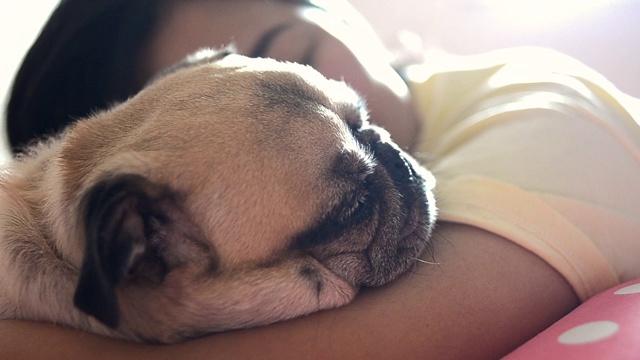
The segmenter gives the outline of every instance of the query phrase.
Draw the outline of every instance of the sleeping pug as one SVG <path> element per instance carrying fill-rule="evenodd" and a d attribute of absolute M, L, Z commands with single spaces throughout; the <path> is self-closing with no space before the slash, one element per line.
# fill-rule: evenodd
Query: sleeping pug
<path fill-rule="evenodd" d="M 328 80 L 309 67 L 266 59 L 252 59 L 222 51 L 206 51 L 171 70 L 132 99 L 75 124 L 60 136 L 41 143 L 7 166 L 2 176 L 0 194 L 0 318 L 48 321 L 102 334 L 141 341 L 174 342 L 218 331 L 261 325 L 347 304 L 362 286 L 378 286 L 390 282 L 411 267 L 427 244 L 436 215 L 432 176 L 392 142 L 386 131 L 368 123 L 362 100 L 343 83 Z"/>

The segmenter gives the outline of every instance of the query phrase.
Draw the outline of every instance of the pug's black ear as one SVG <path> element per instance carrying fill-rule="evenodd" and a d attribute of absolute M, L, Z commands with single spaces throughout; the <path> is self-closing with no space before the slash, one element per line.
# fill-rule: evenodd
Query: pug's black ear
<path fill-rule="evenodd" d="M 92 186 L 85 194 L 81 203 L 81 212 L 80 216 L 84 216 L 84 228 L 86 236 L 86 247 L 82 266 L 74 297 L 75 306 L 110 327 L 118 328 L 120 313 L 115 287 L 120 281 L 137 276 L 164 276 L 167 270 L 157 248 L 150 243 L 150 239 L 161 224 L 168 221 L 165 211 L 172 195 L 167 188 L 153 183 L 140 175 L 126 174 L 108 178 Z"/>

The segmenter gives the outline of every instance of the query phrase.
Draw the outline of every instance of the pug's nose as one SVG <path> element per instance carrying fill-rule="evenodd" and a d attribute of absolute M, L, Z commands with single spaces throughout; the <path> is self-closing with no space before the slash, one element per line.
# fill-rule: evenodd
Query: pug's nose
<path fill-rule="evenodd" d="M 387 171 L 389 175 L 396 184 L 400 185 L 411 181 L 413 177 L 411 167 L 406 161 L 400 150 L 390 139 L 389 135 L 386 131 L 369 128 L 361 131 L 358 139 L 363 145 L 371 150 L 378 161 Z"/>
<path fill-rule="evenodd" d="M 379 161 L 386 169 L 389 175 L 397 185 L 403 185 L 413 181 L 413 174 L 411 168 L 397 147 L 385 142 L 379 142 L 375 148 L 374 152 L 376 155 Z"/>

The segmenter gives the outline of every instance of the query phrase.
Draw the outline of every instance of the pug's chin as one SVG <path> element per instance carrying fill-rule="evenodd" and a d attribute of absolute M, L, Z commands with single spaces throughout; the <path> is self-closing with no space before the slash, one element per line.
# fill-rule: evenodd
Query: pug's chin
<path fill-rule="evenodd" d="M 342 275 L 348 282 L 354 284 L 355 288 L 366 287 L 376 287 L 384 285 L 394 280 L 412 267 L 425 247 L 425 246 L 404 247 L 402 246 L 396 248 L 393 255 L 376 253 L 376 254 L 357 253 L 353 254 L 339 254 L 326 261 L 326 266 L 333 271 Z"/>
<path fill-rule="evenodd" d="M 406 272 L 412 268 L 423 252 L 426 249 L 429 237 L 429 229 L 427 225 L 416 227 L 409 232 L 399 236 L 398 240 L 389 241 L 385 244 L 374 243 L 367 252 L 366 257 L 366 263 L 369 264 L 369 270 L 360 275 L 359 285 L 366 287 L 375 287 L 384 285 L 396 279 L 402 274 Z"/>
<path fill-rule="evenodd" d="M 384 285 L 396 279 L 402 274 L 410 270 L 414 265 L 428 245 L 432 225 L 429 220 L 429 212 L 426 200 L 424 202 L 420 202 L 410 209 L 406 217 L 402 219 L 395 218 L 386 220 L 387 223 L 404 223 L 397 234 L 373 238 L 365 250 L 337 253 L 322 261 L 326 267 L 356 287 L 376 287 Z M 380 226 L 385 227 L 386 223 Z"/>

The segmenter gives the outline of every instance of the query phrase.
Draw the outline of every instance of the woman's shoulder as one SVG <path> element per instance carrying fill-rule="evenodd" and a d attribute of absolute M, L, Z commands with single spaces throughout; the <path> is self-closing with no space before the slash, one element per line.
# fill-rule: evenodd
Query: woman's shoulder
<path fill-rule="evenodd" d="M 458 59 L 461 64 L 442 65 L 449 70 L 434 72 L 413 88 L 419 93 L 425 124 L 419 151 L 428 153 L 429 164 L 437 179 L 441 217 L 454 219 L 465 217 L 467 223 L 500 232 L 513 241 L 533 251 L 560 271 L 583 299 L 618 282 L 618 277 L 640 274 L 633 257 L 616 255 L 624 247 L 626 254 L 636 254 L 640 249 L 634 239 L 640 228 L 640 195 L 632 190 L 640 179 L 640 131 L 637 101 L 622 93 L 599 74 L 567 56 L 551 50 L 536 48 L 518 48 Z"/>

